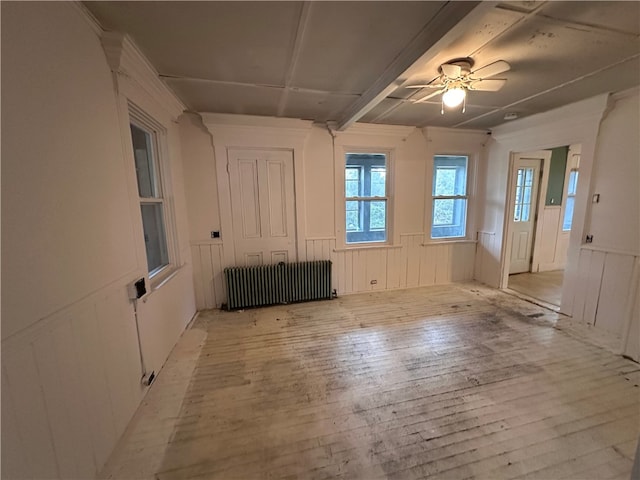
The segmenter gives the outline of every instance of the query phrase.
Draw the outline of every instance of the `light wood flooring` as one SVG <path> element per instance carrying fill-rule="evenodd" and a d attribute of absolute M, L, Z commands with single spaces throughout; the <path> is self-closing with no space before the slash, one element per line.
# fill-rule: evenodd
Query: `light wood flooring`
<path fill-rule="evenodd" d="M 102 475 L 106 478 L 213 479 L 434 478 L 628 479 L 640 430 L 640 366 L 564 331 L 559 315 L 504 293 L 473 284 L 466 284 L 354 295 L 326 301 L 234 312 L 204 311 L 178 345 L 150 391 Z"/>
<path fill-rule="evenodd" d="M 508 281 L 508 288 L 524 294 L 530 297 L 541 300 L 555 306 L 560 306 L 564 273 L 563 269 L 558 271 L 554 271 L 534 273 L 523 273 L 510 275 Z"/>

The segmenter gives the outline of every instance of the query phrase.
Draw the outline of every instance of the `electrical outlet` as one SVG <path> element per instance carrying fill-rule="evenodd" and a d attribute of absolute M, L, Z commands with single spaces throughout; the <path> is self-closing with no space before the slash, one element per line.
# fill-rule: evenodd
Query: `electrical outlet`
<path fill-rule="evenodd" d="M 594 194 L 592 197 L 592 203 L 599 203 L 600 198 L 600 194 Z"/>
<path fill-rule="evenodd" d="M 593 235 L 589 234 L 591 235 L 586 235 L 585 242 L 588 243 L 592 243 L 593 241 Z"/>
<path fill-rule="evenodd" d="M 220 231 L 211 231 L 211 237 L 212 239 L 216 238 L 220 238 Z"/>

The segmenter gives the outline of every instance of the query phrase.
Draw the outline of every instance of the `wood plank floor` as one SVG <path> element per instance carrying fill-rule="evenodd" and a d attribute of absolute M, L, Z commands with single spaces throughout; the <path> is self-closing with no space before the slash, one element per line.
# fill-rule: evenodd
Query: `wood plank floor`
<path fill-rule="evenodd" d="M 640 429 L 640 365 L 562 332 L 557 314 L 495 290 L 470 284 L 355 295 L 327 301 L 234 312 L 204 312 L 192 328 L 207 333 L 195 362 L 174 351 L 103 474 L 105 478 L 191 479 L 196 478 L 291 478 L 312 479 L 335 478 L 425 478 L 583 478 L 629 478 Z M 180 395 L 161 377 L 177 373 L 175 364 L 186 365 L 191 361 L 195 366 L 178 415 L 173 410 Z"/>
<path fill-rule="evenodd" d="M 554 271 L 534 273 L 525 273 L 510 275 L 508 282 L 508 288 L 556 306 L 560 306 L 564 273 L 563 269 L 558 271 Z"/>

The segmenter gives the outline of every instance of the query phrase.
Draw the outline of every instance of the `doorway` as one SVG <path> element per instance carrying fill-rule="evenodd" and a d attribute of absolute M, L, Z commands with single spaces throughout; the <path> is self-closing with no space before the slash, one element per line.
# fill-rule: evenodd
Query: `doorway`
<path fill-rule="evenodd" d="M 504 285 L 509 289 L 530 298 L 544 303 L 557 310 L 561 303 L 565 268 L 576 192 L 580 154 L 580 144 L 532 152 L 513 154 L 510 172 L 509 195 L 507 224 L 508 254 L 506 258 Z"/>
<path fill-rule="evenodd" d="M 295 201 L 293 156 L 291 150 L 235 149 L 230 149 L 229 154 L 229 176 L 231 191 L 231 204 L 236 266 L 249 266 L 296 261 Z"/>

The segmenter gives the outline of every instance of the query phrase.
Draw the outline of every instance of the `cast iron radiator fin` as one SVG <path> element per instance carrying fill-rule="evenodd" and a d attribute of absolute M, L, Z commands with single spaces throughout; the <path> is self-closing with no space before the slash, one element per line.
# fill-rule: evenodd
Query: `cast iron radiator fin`
<path fill-rule="evenodd" d="M 231 310 L 252 307 L 299 302 L 323 299 L 328 299 L 332 298 L 331 277 L 331 261 L 327 260 L 291 263 L 243 267 L 229 267 L 224 270 L 227 287 L 227 309 Z"/>

